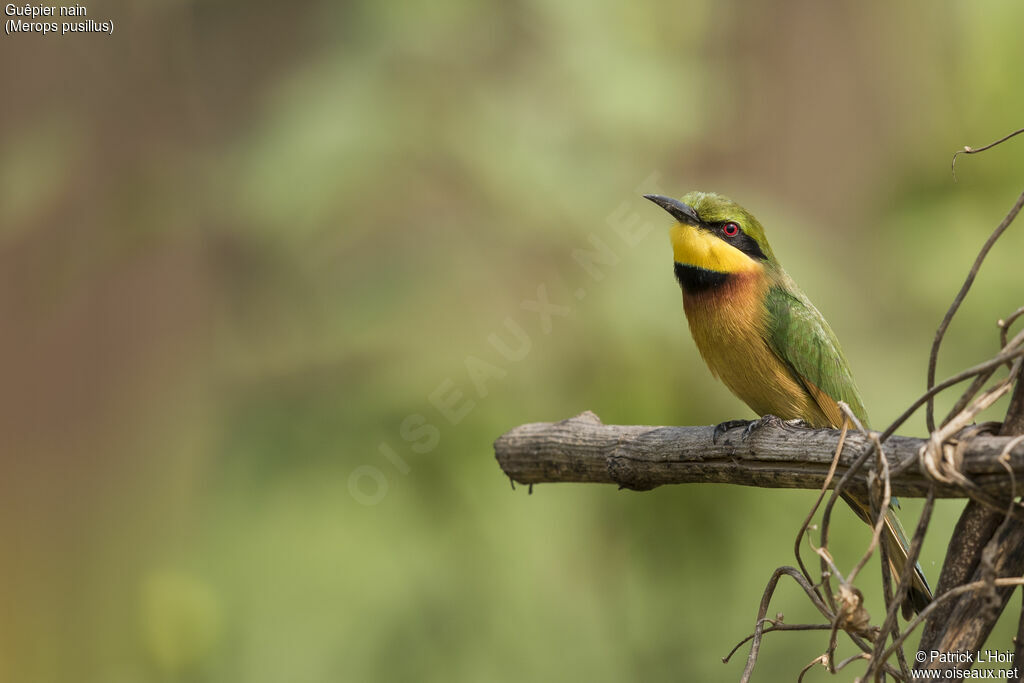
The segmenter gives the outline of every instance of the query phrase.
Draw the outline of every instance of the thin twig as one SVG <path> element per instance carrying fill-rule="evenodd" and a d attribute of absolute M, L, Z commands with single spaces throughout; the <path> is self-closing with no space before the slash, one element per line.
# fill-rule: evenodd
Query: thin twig
<path fill-rule="evenodd" d="M 831 673 L 836 673 L 841 670 L 854 661 L 861 659 L 870 659 L 870 655 L 866 653 L 858 653 L 847 658 L 841 661 L 835 668 Z"/>
<path fill-rule="evenodd" d="M 880 629 L 880 634 L 876 642 L 873 662 L 877 661 L 883 664 L 889 656 L 882 656 L 881 650 L 884 646 L 887 634 L 892 631 L 894 643 L 902 642 L 903 637 L 896 628 L 898 622 L 896 616 L 901 606 L 902 598 L 906 593 L 916 571 L 916 566 L 925 535 L 933 512 L 935 499 L 933 486 L 930 490 L 908 549 L 906 565 L 900 575 L 898 584 L 892 601 L 887 606 L 886 617 Z M 876 678 L 881 675 L 881 667 L 876 672 Z M 896 648 L 897 653 L 902 653 L 902 648 Z M 864 677 L 870 675 L 870 666 Z"/>
<path fill-rule="evenodd" d="M 803 562 L 800 550 L 801 542 L 808 530 L 810 523 L 821 504 L 833 479 L 845 443 L 849 425 L 849 420 L 844 419 L 835 453 L 828 472 L 814 504 L 801 525 L 794 544 L 794 553 L 801 571 L 809 581 L 813 581 L 809 571 Z"/>
<path fill-rule="evenodd" d="M 973 148 L 969 146 L 965 146 L 962 150 L 959 150 L 953 154 L 951 165 L 951 170 L 954 180 L 956 180 L 955 165 L 958 156 L 962 154 L 973 154 L 982 152 L 992 148 L 1006 141 L 1023 132 L 1024 128 L 1021 128 L 988 145 L 978 148 Z"/>
<path fill-rule="evenodd" d="M 871 441 L 868 448 L 859 456 L 843 475 L 835 486 L 822 514 L 820 545 L 820 549 L 827 549 L 828 543 L 828 534 L 832 511 L 846 484 L 864 465 L 874 450 L 876 441 Z M 821 552 L 823 577 L 826 587 L 826 594 L 833 609 L 838 613 L 839 611 L 832 597 L 831 586 L 824 557 Z M 846 420 L 850 420 L 860 431 L 864 431 L 864 427 L 847 405 L 845 411 Z M 833 569 L 842 582 L 842 578 L 833 564 Z M 845 404 L 839 403 L 841 410 Z"/>
<path fill-rule="evenodd" d="M 1008 330 L 1016 320 L 1018 318 L 1024 315 L 1024 305 L 1015 311 L 1011 315 L 1004 319 L 997 321 L 997 325 L 1000 329 L 1000 333 L 1001 347 L 1005 349 L 1008 343 L 1007 338 Z"/>
<path fill-rule="evenodd" d="M 916 400 L 883 432 L 881 437 L 882 441 L 893 435 L 898 428 L 925 403 L 932 400 L 935 395 L 948 388 L 977 375 L 992 367 L 997 367 L 1024 354 L 1024 349 L 1017 348 L 1010 352 L 1003 353 L 954 375 L 929 389 Z M 929 431 L 934 431 L 934 426 Z"/>
<path fill-rule="evenodd" d="M 798 676 L 797 683 L 802 683 L 807 672 L 817 664 L 827 665 L 828 654 L 823 654 L 818 656 L 802 668 Z"/>
<path fill-rule="evenodd" d="M 994 366 L 977 376 L 969 387 L 961 396 L 942 422 L 941 426 L 945 426 L 958 414 L 962 411 L 1000 366 Z M 1007 336 L 1009 328 L 1017 318 L 1024 313 L 1024 307 L 1021 307 L 1007 318 L 998 320 L 997 325 L 1000 336 L 1000 352 L 1004 353 L 1011 350 L 1024 340 L 1024 335 L 1018 334 L 1012 342 L 1007 340 Z M 1009 378 L 1013 378 L 1012 372 Z"/>
<path fill-rule="evenodd" d="M 882 530 L 885 525 L 885 513 L 891 501 L 891 488 L 888 469 L 888 463 L 882 450 L 882 445 L 878 442 L 876 433 L 871 433 L 872 440 L 875 444 L 875 448 L 879 455 L 879 464 L 883 489 L 881 502 L 878 506 L 878 519 L 873 528 L 872 538 L 866 551 L 848 575 L 847 580 L 852 583 L 858 574 L 868 561 L 880 542 Z"/>
<path fill-rule="evenodd" d="M 784 575 L 788 575 L 796 581 L 823 615 L 827 618 L 831 618 L 827 608 L 820 600 L 814 589 L 801 573 L 793 567 L 784 566 L 776 569 L 773 573 L 764 591 L 759 608 L 750 651 L 744 671 L 740 679 L 741 683 L 748 683 L 759 653 L 760 646 L 764 631 L 764 619 L 779 579 Z"/>
<path fill-rule="evenodd" d="M 776 631 L 798 631 L 821 630 L 831 630 L 832 624 L 787 624 L 776 621 L 772 619 L 767 618 L 762 621 L 772 624 L 762 630 L 762 634 L 765 634 Z M 756 636 L 752 633 L 737 643 L 727 655 L 721 659 L 723 663 L 728 663 L 737 650 Z"/>
<path fill-rule="evenodd" d="M 976 376 L 968 388 L 963 393 L 940 424 L 941 428 L 945 426 L 957 415 L 963 410 L 991 377 L 995 373 L 999 366 L 995 366 Z"/>
<path fill-rule="evenodd" d="M 945 315 L 937 330 L 929 357 L 927 380 L 927 387 L 929 391 L 934 385 L 938 352 L 945 333 L 953 317 L 959 308 L 971 287 L 983 261 L 998 239 L 1013 221 L 1024 205 L 1024 192 L 1022 192 L 1013 206 L 982 247 L 961 288 Z M 935 428 L 934 419 L 934 399 L 929 396 L 926 409 L 926 424 L 929 432 L 933 432 Z M 984 148 L 988 149 L 1002 141 L 1002 139 Z"/>

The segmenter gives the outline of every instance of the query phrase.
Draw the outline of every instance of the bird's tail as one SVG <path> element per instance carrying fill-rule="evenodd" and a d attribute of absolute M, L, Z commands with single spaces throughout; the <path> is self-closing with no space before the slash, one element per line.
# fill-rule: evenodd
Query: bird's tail
<path fill-rule="evenodd" d="M 885 543 L 891 571 L 894 577 L 900 576 L 908 560 L 909 541 L 896 513 L 895 507 L 891 503 L 885 515 L 885 525 L 882 530 L 881 542 Z M 916 563 L 911 584 L 908 588 L 907 597 L 903 605 L 903 614 L 906 619 L 912 613 L 919 613 L 932 601 L 932 592 L 919 563 Z M 872 527 L 875 523 L 870 517 L 870 505 L 859 497 L 844 493 L 841 495 L 860 517 Z"/>

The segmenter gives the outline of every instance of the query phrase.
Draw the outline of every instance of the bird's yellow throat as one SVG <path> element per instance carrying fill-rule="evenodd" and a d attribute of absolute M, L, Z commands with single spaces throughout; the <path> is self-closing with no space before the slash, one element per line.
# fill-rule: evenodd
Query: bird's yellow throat
<path fill-rule="evenodd" d="M 676 223 L 670 230 L 675 262 L 723 273 L 732 273 L 753 272 L 763 270 L 761 263 L 707 231 L 682 223 Z"/>

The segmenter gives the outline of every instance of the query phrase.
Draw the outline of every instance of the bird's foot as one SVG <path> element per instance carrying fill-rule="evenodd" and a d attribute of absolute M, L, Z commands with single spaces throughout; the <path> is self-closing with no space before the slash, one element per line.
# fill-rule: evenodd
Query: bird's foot
<path fill-rule="evenodd" d="M 713 433 L 713 443 L 717 444 L 719 438 L 729 431 L 736 428 L 744 427 L 744 439 L 752 425 L 758 421 L 751 420 L 728 420 L 715 426 Z"/>
<path fill-rule="evenodd" d="M 795 419 L 787 420 L 782 423 L 787 427 L 792 428 L 813 429 L 812 425 L 801 418 L 797 418 Z"/>
<path fill-rule="evenodd" d="M 742 437 L 745 440 L 749 438 L 754 431 L 766 426 L 770 426 L 781 427 L 788 424 L 788 422 L 783 422 L 778 416 L 767 414 L 756 420 L 751 421 L 744 430 Z"/>
<path fill-rule="evenodd" d="M 802 419 L 798 419 L 783 421 L 775 415 L 767 414 L 756 420 L 731 420 L 723 422 L 715 426 L 713 434 L 713 443 L 717 443 L 720 437 L 732 429 L 743 427 L 741 439 L 746 440 L 757 430 L 765 426 L 769 426 L 793 428 L 806 428 L 811 426 Z"/>

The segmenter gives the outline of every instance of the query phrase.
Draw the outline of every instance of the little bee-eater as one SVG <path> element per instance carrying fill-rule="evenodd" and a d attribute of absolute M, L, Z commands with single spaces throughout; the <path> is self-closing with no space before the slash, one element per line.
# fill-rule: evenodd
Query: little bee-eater
<path fill-rule="evenodd" d="M 867 415 L 848 364 L 828 323 L 779 264 L 756 217 L 731 200 L 715 193 L 691 192 L 680 200 L 658 195 L 644 195 L 678 221 L 670 229 L 675 276 L 682 290 L 684 310 L 697 348 L 713 374 L 760 416 L 773 415 L 784 420 L 801 419 L 813 427 L 841 428 L 844 418 L 837 402 L 844 401 L 863 424 L 867 425 Z M 887 511 L 883 537 L 893 572 L 898 575 L 906 564 L 908 543 L 892 504 Z M 908 593 L 908 605 L 919 613 L 931 600 L 931 591 L 918 564 Z M 871 524 L 869 500 L 844 492 L 843 497 L 860 517 Z"/>

